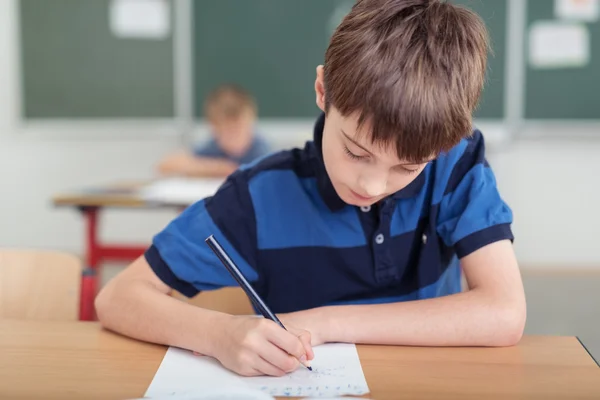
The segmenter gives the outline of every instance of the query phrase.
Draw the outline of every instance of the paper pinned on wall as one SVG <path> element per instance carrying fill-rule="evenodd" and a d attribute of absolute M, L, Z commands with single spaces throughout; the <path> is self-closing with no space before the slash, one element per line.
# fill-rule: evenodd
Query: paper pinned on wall
<path fill-rule="evenodd" d="M 147 39 L 164 39 L 170 34 L 170 10 L 168 0 L 111 0 L 109 8 L 109 20 L 111 32 L 116 36 L 122 38 Z"/>
<path fill-rule="evenodd" d="M 546 69 L 551 68 L 566 68 L 581 67 L 587 65 L 590 59 L 590 37 L 588 29 L 584 24 L 564 22 L 542 21 L 536 23 L 530 28 L 529 37 L 529 63 L 534 68 Z"/>
<path fill-rule="evenodd" d="M 181 399 L 207 399 L 203 396 L 210 392 L 220 396 L 213 398 L 247 399 L 251 397 L 234 397 L 245 391 L 253 394 L 255 400 L 277 396 L 317 397 L 321 398 L 348 395 L 362 395 L 369 392 L 355 345 L 343 343 L 333 343 L 314 347 L 315 357 L 312 363 L 313 372 L 303 368 L 281 377 L 242 377 L 222 367 L 220 363 L 213 358 L 201 356 L 194 356 L 191 352 L 173 347 L 169 348 L 145 395 L 146 398 L 159 399 L 167 397 Z"/>
<path fill-rule="evenodd" d="M 600 13 L 599 0 L 555 0 L 554 7 L 554 13 L 557 18 L 590 22 L 597 21 L 599 17 Z"/>

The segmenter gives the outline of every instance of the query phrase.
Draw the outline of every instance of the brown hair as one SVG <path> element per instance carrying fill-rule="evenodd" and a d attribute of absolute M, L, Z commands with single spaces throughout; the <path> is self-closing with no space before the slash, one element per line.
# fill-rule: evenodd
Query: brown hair
<path fill-rule="evenodd" d="M 223 84 L 212 90 L 207 96 L 204 102 L 204 113 L 209 119 L 230 120 L 237 119 L 245 112 L 251 111 L 256 113 L 257 109 L 256 103 L 253 97 L 243 88 L 235 84 Z"/>
<path fill-rule="evenodd" d="M 472 114 L 478 103 L 484 82 L 489 44 L 488 33 L 482 20 L 473 12 L 465 8 L 437 0 L 358 0 L 333 34 L 325 56 L 324 77 L 326 111 L 333 105 L 344 117 L 358 112 L 359 126 L 370 122 L 372 142 L 384 146 L 394 143 L 399 158 L 413 162 L 421 162 L 451 148 L 472 132 Z"/>

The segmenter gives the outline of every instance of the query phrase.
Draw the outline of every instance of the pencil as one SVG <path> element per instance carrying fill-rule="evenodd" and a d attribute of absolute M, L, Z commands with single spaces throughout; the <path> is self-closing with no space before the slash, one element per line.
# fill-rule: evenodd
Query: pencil
<path fill-rule="evenodd" d="M 255 306 L 264 317 L 276 323 L 283 329 L 287 330 L 285 327 L 273 312 L 269 308 L 253 288 L 233 261 L 212 234 L 205 241 L 232 276 L 238 283 Z M 303 365 L 312 372 L 312 368 L 306 361 Z"/>

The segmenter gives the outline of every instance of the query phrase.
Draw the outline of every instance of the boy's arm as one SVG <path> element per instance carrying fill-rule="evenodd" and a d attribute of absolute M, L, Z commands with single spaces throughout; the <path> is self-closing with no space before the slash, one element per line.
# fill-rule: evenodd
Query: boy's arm
<path fill-rule="evenodd" d="M 314 356 L 310 344 L 310 333 L 289 327 L 287 331 L 270 320 L 251 316 L 233 316 L 195 307 L 169 296 L 171 288 L 191 298 L 202 290 L 211 290 L 234 285 L 235 281 L 205 243 L 205 238 L 213 234 L 219 239 L 223 247 L 239 260 L 239 266 L 250 282 L 258 279 L 253 242 L 247 239 L 254 231 L 251 203 L 244 173 L 231 175 L 214 195 L 189 206 L 152 239 L 152 244 L 145 254 L 109 282 L 98 295 L 96 305 L 98 317 L 104 327 L 137 339 L 183 348 L 215 357 L 226 367 L 242 375 L 282 375 L 298 367 L 303 355 L 309 360 Z"/>
<path fill-rule="evenodd" d="M 192 306 L 184 302 L 170 296 L 171 288 L 165 284 L 155 275 L 143 255 L 106 284 L 97 297 L 95 303 L 98 319 L 104 327 L 140 340 L 191 349 L 206 355 L 214 355 L 215 345 L 219 336 L 219 329 L 226 321 L 226 315 Z M 205 329 L 208 325 L 216 329 Z"/>
<path fill-rule="evenodd" d="M 186 152 L 172 154 L 166 157 L 158 164 L 158 171 L 164 175 L 180 175 L 194 177 L 224 177 L 229 175 L 239 168 L 237 164 L 229 160 L 212 157 L 197 156 Z"/>
<path fill-rule="evenodd" d="M 104 287 L 97 297 L 95 303 L 98 318 L 103 327 L 139 340 L 187 349 L 216 358 L 227 368 L 242 375 L 268 375 L 281 376 L 297 368 L 300 361 L 309 360 L 314 357 L 310 343 L 311 338 L 308 332 L 288 327 L 287 331 L 281 328 L 270 320 L 248 316 L 239 317 L 197 307 L 169 296 L 171 289 L 156 276 L 144 257 L 140 257 Z"/>
<path fill-rule="evenodd" d="M 438 298 L 388 304 L 336 306 L 319 308 L 281 316 L 285 320 L 312 333 L 314 342 L 339 342 L 431 346 L 508 346 L 516 344 L 522 336 L 526 317 L 526 305 L 518 266 L 510 241 L 506 240 L 493 243 L 483 247 L 462 259 L 461 263 L 469 286 L 469 291 Z"/>

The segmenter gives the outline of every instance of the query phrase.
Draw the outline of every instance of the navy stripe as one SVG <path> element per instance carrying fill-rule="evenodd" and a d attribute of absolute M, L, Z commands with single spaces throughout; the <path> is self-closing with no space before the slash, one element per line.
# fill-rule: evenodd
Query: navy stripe
<path fill-rule="evenodd" d="M 485 146 L 483 136 L 479 130 L 475 130 L 472 136 L 467 140 L 468 144 L 460 158 L 455 165 L 450 176 L 443 195 L 445 195 L 454 191 L 458 186 L 465 176 L 472 168 L 478 164 L 482 164 L 486 167 L 490 167 L 485 157 Z"/>
<path fill-rule="evenodd" d="M 215 195 L 206 199 L 205 204 L 206 209 L 214 223 L 231 244 L 237 251 L 248 263 L 252 268 L 258 271 L 256 260 L 257 239 L 256 226 L 256 218 L 248 184 L 239 180 L 244 180 L 246 174 L 242 171 L 238 171 L 230 176 Z"/>
<path fill-rule="evenodd" d="M 267 304 L 276 312 L 291 312 L 311 308 L 318 307 L 339 299 L 346 294 L 362 293 L 368 290 L 373 282 L 373 273 L 366 273 L 373 268 L 369 252 L 365 247 L 339 249 L 324 247 L 299 247 L 291 249 L 280 249 L 260 250 L 259 255 L 259 262 L 264 273 L 264 280 L 260 286 L 261 295 Z"/>
<path fill-rule="evenodd" d="M 381 298 L 405 295 L 435 283 L 451 264 L 454 256 L 452 249 L 444 245 L 431 229 L 424 229 L 420 232 L 427 232 L 430 236 L 424 245 L 421 235 L 410 232 L 388 239 L 380 246 L 385 246 L 384 252 L 389 253 L 389 260 L 378 263 L 376 269 L 369 246 L 348 247 L 343 249 L 326 247 L 303 247 L 260 250 L 258 254 L 258 260 L 262 273 L 256 289 L 274 312 L 290 312 L 327 305 L 336 302 Z"/>
<path fill-rule="evenodd" d="M 315 171 L 314 165 L 309 159 L 316 157 L 315 152 L 316 151 L 313 145 L 309 143 L 304 149 L 293 148 L 295 149 L 281 151 L 262 158 L 259 162 L 254 163 L 250 168 L 245 168 L 248 182 L 265 171 L 280 170 L 292 170 L 300 177 L 315 177 Z"/>
<path fill-rule="evenodd" d="M 394 292 L 394 296 L 382 297 L 372 297 L 356 298 L 330 303 L 329 305 L 373 304 L 393 303 L 398 302 L 422 299 L 431 298 L 457 293 L 461 291 L 460 266 L 457 261 L 443 272 L 437 280 L 431 284 L 420 288 L 412 292 L 400 295 L 396 295 L 399 291 Z"/>
<path fill-rule="evenodd" d="M 155 245 L 153 245 L 148 248 L 144 254 L 146 260 L 151 268 L 160 280 L 168 286 L 188 297 L 192 297 L 199 293 L 199 292 L 193 285 L 178 278 L 164 261 Z"/>
<path fill-rule="evenodd" d="M 494 225 L 479 231 L 473 233 L 465 237 L 456 243 L 455 247 L 458 257 L 462 258 L 487 245 L 498 241 L 507 239 L 513 241 L 514 237 L 509 223 L 504 224 Z"/>

